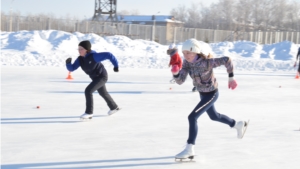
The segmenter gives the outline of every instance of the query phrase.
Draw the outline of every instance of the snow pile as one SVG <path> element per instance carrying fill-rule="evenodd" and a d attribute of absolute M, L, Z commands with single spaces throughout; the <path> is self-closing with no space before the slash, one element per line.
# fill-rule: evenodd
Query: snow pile
<path fill-rule="evenodd" d="M 112 36 L 102 37 L 95 34 L 69 33 L 61 31 L 52 30 L 32 31 L 8 32 L 1 32 L 1 65 L 20 66 L 53 66 L 60 67 L 65 66 L 65 59 L 71 56 L 74 60 L 78 55 L 77 46 L 80 41 L 89 39 L 92 44 L 92 49 L 98 52 L 108 51 L 113 53 L 118 59 L 120 67 L 127 68 L 152 68 L 159 69 L 168 67 L 169 57 L 166 53 L 168 45 L 162 45 L 155 42 L 143 40 L 133 40 L 125 36 Z M 222 42 L 209 44 L 211 50 L 215 57 L 230 56 L 234 61 L 236 69 L 242 70 L 279 71 L 289 71 L 294 69 L 292 66 L 296 56 L 297 50 L 300 45 L 294 44 L 291 42 L 286 41 L 279 43 L 267 45 L 262 45 L 247 41 L 238 41 L 236 42 Z M 107 66 L 113 66 L 107 60 L 103 63 Z M 181 51 L 179 50 L 180 55 L 182 55 Z M 180 50 L 181 45 L 178 45 Z"/>

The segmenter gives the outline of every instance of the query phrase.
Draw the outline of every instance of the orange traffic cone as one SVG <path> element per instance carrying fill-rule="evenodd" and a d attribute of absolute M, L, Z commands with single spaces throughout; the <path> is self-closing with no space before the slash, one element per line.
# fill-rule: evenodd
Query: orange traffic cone
<path fill-rule="evenodd" d="M 299 79 L 299 73 L 297 73 L 295 77 L 297 79 Z"/>
<path fill-rule="evenodd" d="M 65 79 L 73 79 L 72 74 L 71 76 L 71 72 L 69 72 L 67 78 Z"/>

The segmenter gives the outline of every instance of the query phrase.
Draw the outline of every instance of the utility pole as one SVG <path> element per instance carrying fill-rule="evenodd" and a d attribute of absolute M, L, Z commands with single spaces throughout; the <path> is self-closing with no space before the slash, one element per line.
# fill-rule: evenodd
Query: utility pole
<path fill-rule="evenodd" d="M 117 0 L 95 0 L 95 6 L 94 15 L 92 19 L 92 20 L 97 21 L 109 21 L 114 22 L 118 21 L 117 14 Z"/>
<path fill-rule="evenodd" d="M 10 27 L 9 25 L 9 31 L 12 32 L 12 4 L 14 0 L 11 0 L 10 14 L 10 25 L 9 23 Z"/>
<path fill-rule="evenodd" d="M 158 12 L 152 16 L 153 23 L 152 32 L 152 41 L 155 41 L 155 34 L 156 20 L 156 15 L 160 13 L 161 12 Z"/>

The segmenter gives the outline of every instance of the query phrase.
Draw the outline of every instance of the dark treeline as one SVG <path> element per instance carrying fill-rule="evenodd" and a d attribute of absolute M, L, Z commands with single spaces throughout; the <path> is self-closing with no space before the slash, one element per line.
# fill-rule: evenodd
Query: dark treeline
<path fill-rule="evenodd" d="M 180 5 L 176 8 L 172 9 L 170 14 L 174 16 L 178 20 L 184 22 L 185 27 L 209 29 L 231 30 L 248 31 L 254 30 L 269 31 L 275 30 L 278 31 L 300 31 L 300 3 L 295 1 L 287 0 L 219 0 L 219 2 L 211 4 L 208 8 L 199 3 L 192 3 L 190 7 L 184 5 Z"/>

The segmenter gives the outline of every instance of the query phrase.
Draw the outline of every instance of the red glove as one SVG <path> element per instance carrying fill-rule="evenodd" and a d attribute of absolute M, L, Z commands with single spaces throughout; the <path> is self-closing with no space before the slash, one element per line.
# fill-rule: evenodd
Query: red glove
<path fill-rule="evenodd" d="M 177 75 L 179 73 L 179 69 L 178 65 L 172 65 L 172 67 L 171 72 L 174 74 L 172 75 Z"/>
<path fill-rule="evenodd" d="M 231 88 L 233 90 L 237 87 L 237 83 L 233 77 L 230 77 L 229 79 L 228 86 L 229 90 Z"/>

